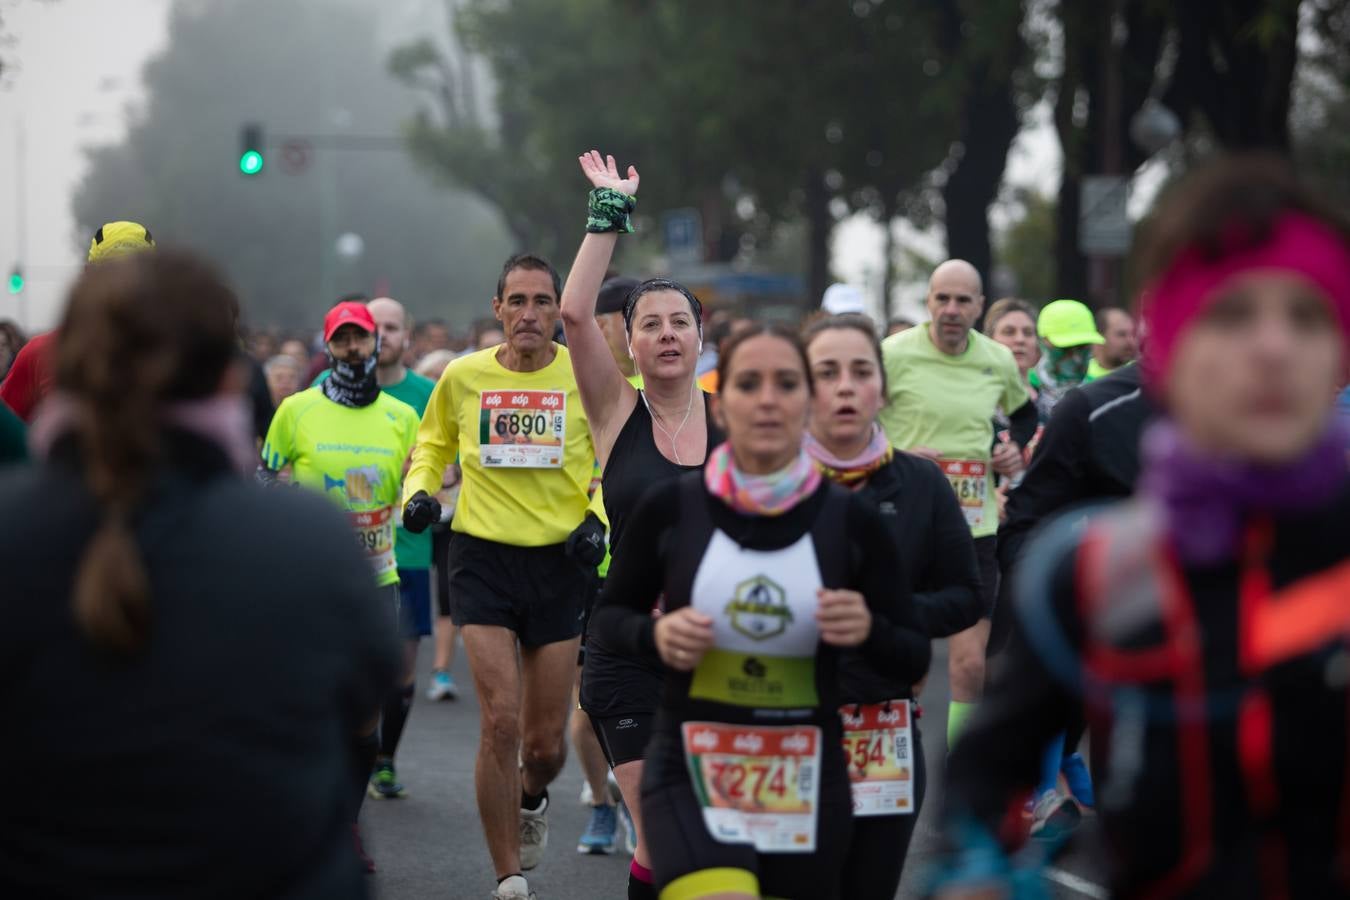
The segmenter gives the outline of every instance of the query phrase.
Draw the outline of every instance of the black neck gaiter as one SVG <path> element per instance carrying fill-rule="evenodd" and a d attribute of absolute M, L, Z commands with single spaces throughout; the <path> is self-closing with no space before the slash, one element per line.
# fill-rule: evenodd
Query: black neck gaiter
<path fill-rule="evenodd" d="M 379 353 L 378 338 L 374 353 L 361 364 L 354 364 L 334 358 L 330 351 L 329 358 L 331 371 L 321 384 L 322 392 L 332 401 L 347 407 L 356 408 L 368 406 L 376 400 L 380 391 L 377 379 L 377 369 Z"/>

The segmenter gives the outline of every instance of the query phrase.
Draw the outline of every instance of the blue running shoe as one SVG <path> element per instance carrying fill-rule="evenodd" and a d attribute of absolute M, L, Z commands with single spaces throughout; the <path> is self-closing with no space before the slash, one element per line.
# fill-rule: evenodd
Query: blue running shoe
<path fill-rule="evenodd" d="M 1080 753 L 1074 753 L 1062 759 L 1061 770 L 1070 794 L 1079 805 L 1085 808 L 1090 809 L 1095 807 L 1095 793 L 1091 776 L 1087 765 Z"/>
<path fill-rule="evenodd" d="M 597 855 L 614 853 L 616 847 L 617 820 L 616 808 L 612 806 L 593 806 L 589 823 L 577 846 L 577 853 Z"/>

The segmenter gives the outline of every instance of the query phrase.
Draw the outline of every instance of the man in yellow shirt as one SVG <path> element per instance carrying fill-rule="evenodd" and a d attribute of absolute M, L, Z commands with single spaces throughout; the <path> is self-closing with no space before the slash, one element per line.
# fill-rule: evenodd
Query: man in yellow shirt
<path fill-rule="evenodd" d="M 1037 417 L 1010 350 L 974 329 L 985 305 L 980 275 L 970 263 L 953 259 L 940 264 L 931 275 L 926 304 L 931 321 L 886 338 L 882 345 L 889 400 L 878 418 L 894 447 L 928 458 L 943 469 L 954 489 L 974 539 L 980 566 L 985 615 L 976 625 L 950 637 L 948 665 L 952 700 L 948 712 L 948 744 L 953 743 L 983 692 L 986 652 L 997 593 L 996 539 L 998 516 L 993 474 L 1010 475 L 1021 467 L 1021 450 L 1036 431 Z M 993 413 L 1000 408 L 1010 417 L 1012 441 L 994 446 Z"/>
<path fill-rule="evenodd" d="M 565 731 L 589 575 L 604 557 L 604 527 L 587 509 L 595 454 L 566 348 L 551 341 L 559 314 L 560 279 L 549 263 L 534 255 L 517 255 L 506 262 L 491 305 L 505 335 L 505 343 L 452 360 L 439 379 L 423 417 L 405 486 L 404 524 L 410 531 L 419 532 L 441 516 L 434 493 L 440 489 L 445 466 L 460 457 L 463 484 L 452 523 L 448 563 L 451 612 L 468 654 L 481 711 L 480 744 L 475 771 L 478 807 L 498 880 L 497 900 L 525 900 L 532 895 L 522 872 L 536 867 L 547 841 L 547 788 L 565 762 Z"/>

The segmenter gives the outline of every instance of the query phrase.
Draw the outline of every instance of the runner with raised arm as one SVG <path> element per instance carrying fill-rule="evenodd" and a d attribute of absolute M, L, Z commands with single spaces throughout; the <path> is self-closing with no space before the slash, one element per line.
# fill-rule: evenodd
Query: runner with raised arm
<path fill-rule="evenodd" d="M 711 421 L 707 399 L 695 383 L 695 367 L 702 348 L 700 304 L 688 290 L 671 280 L 649 280 L 638 285 L 629 293 L 623 312 L 629 354 L 645 387 L 638 391 L 616 365 L 604 334 L 595 319 L 596 301 L 620 233 L 632 230 L 628 220 L 640 178 L 632 166 L 622 178 L 613 159 L 592 150 L 578 159 L 592 185 L 587 231 L 563 291 L 562 314 L 574 371 L 601 465 L 605 508 L 610 524 L 611 546 L 617 548 L 638 500 L 650 486 L 700 468 L 712 447 L 721 442 L 721 432 Z M 598 635 L 589 634 L 581 698 L 631 812 L 639 839 L 630 873 L 629 898 L 654 897 L 638 795 L 644 750 L 660 695 L 662 672 L 659 661 L 615 653 Z"/>

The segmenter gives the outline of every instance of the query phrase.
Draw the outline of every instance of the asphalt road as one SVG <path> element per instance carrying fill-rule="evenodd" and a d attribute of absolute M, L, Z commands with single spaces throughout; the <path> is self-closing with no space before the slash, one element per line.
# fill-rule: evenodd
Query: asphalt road
<path fill-rule="evenodd" d="M 410 793 L 403 801 L 366 801 L 362 818 L 366 846 L 379 868 L 372 878 L 378 900 L 487 900 L 496 883 L 479 825 L 473 789 L 473 771 L 478 735 L 477 705 L 473 697 L 471 677 L 462 654 L 457 655 L 453 674 L 462 691 L 459 701 L 434 703 L 424 699 L 431 643 L 424 640 L 419 666 L 418 696 L 396 760 L 399 777 Z M 571 758 L 551 789 L 550 836 L 543 862 L 528 878 L 542 900 L 624 900 L 629 859 L 622 856 L 585 856 L 575 853 L 575 842 L 586 826 L 588 811 L 577 803 L 583 780 L 575 758 Z M 945 642 L 935 643 L 933 670 L 921 699 L 924 714 L 920 723 L 929 771 L 929 789 L 897 898 L 918 898 L 936 841 L 931 822 L 940 801 L 947 697 Z M 1093 831 L 1090 820 L 1069 852 L 1046 874 L 1050 896 L 1067 900 L 1107 897 L 1091 853 L 1076 848 L 1090 843 Z"/>

